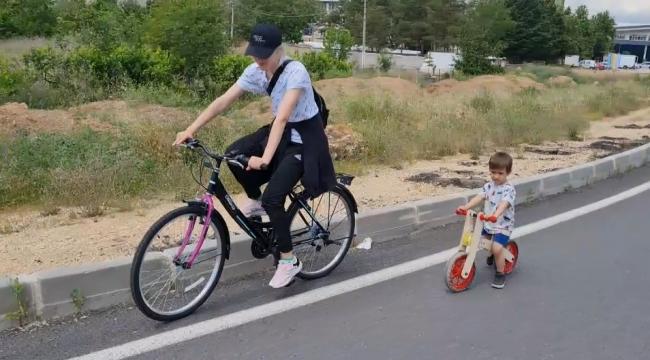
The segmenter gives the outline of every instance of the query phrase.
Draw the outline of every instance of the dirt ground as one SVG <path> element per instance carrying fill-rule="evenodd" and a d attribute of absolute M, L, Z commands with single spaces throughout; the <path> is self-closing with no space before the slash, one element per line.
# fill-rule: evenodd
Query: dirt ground
<path fill-rule="evenodd" d="M 433 84 L 427 87 L 427 92 L 435 95 L 445 93 L 453 93 L 459 95 L 473 95 L 482 92 L 487 92 L 493 95 L 499 96 L 512 94 L 530 88 L 541 90 L 545 88 L 544 84 L 539 83 L 528 77 L 516 76 L 511 75 L 505 76 L 485 75 L 476 77 L 466 81 L 458 81 L 454 79 L 448 79 Z"/>
<path fill-rule="evenodd" d="M 149 226 L 162 214 L 182 204 L 164 199 L 152 199 L 134 204 L 129 210 L 108 209 L 105 215 L 94 218 L 81 218 L 77 208 L 62 208 L 55 214 L 44 214 L 41 209 L 29 208 L 0 212 L 0 255 L 5 261 L 0 264 L 0 276 L 33 272 L 58 267 L 93 263 L 132 255 L 137 244 Z M 403 164 L 400 168 L 378 167 L 355 179 L 350 189 L 359 202 L 360 211 L 462 191 L 482 183 L 487 177 L 487 155 L 473 161 L 469 155 L 456 155 L 433 161 L 421 161 Z M 593 122 L 583 141 L 569 141 L 508 149 L 515 159 L 512 179 L 530 176 L 591 161 L 612 152 L 611 146 L 604 146 L 604 150 L 591 147 L 594 142 L 623 141 L 610 138 L 647 139 L 650 135 L 650 107 L 618 118 Z M 148 105 L 132 105 L 119 100 L 90 104 L 66 110 L 48 111 L 30 110 L 20 104 L 8 104 L 0 107 L 0 129 L 12 131 L 22 129 L 32 132 L 69 131 L 84 124 L 101 129 L 111 130 L 111 122 L 121 119 L 152 121 L 191 121 L 194 115 L 177 109 Z M 388 88 L 400 96 L 413 96 L 427 91 L 408 81 L 391 78 L 370 79 L 335 79 L 320 82 L 316 85 L 326 99 L 360 91 L 381 91 Z M 239 233 L 239 229 L 229 220 L 230 232 Z M 236 201 L 242 201 L 242 196 L 235 196 Z M 332 131 L 341 131 L 336 126 Z"/>

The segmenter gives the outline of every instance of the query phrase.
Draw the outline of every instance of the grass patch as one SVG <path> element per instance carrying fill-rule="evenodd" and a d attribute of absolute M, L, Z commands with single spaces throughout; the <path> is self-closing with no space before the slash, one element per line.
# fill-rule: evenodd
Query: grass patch
<path fill-rule="evenodd" d="M 526 64 L 519 67 L 512 71 L 515 75 L 529 77 L 539 82 L 544 83 L 551 78 L 559 76 L 564 76 L 572 78 L 577 84 L 586 84 L 594 81 L 575 72 L 570 68 L 564 66 L 550 65 L 546 65 Z"/>
<path fill-rule="evenodd" d="M 443 95 L 434 97 L 426 94 L 403 100 L 393 97 L 360 95 L 346 99 L 339 107 L 352 128 L 361 135 L 363 144 L 354 157 L 335 162 L 337 171 L 360 176 L 368 166 L 377 164 L 393 166 L 420 159 L 434 159 L 458 153 L 467 153 L 476 158 L 489 146 L 504 147 L 527 143 L 538 143 L 548 140 L 579 139 L 591 120 L 623 114 L 648 105 L 650 79 L 642 78 L 601 84 L 582 84 L 575 88 L 550 88 L 546 90 L 529 90 L 507 97 L 494 96 L 486 91 L 473 96 Z M 115 127 L 116 131 L 102 132 L 86 129 L 64 134 L 17 135 L 0 139 L 0 156 L 7 161 L 0 162 L 0 208 L 29 204 L 44 204 L 43 217 L 56 214 L 60 206 L 78 206 L 82 209 L 73 216 L 89 217 L 100 216 L 109 209 L 131 210 L 130 200 L 158 194 L 173 194 L 176 199 L 191 199 L 203 190 L 192 180 L 191 169 L 205 187 L 211 171 L 200 168 L 198 158 L 170 146 L 177 132 L 188 125 L 186 120 L 168 122 L 142 121 L 126 121 Z M 220 151 L 237 138 L 253 131 L 260 125 L 235 108 L 228 116 L 232 122 L 212 121 L 197 136 L 214 150 Z M 199 107 L 197 100 L 180 94 L 174 99 L 171 90 L 158 88 L 131 88 L 130 100 L 155 102 L 169 94 L 168 105 Z M 229 172 L 223 170 L 220 177 L 229 191 L 240 192 L 240 187 Z M 17 231 L 11 225 L 0 223 L 0 234 Z M 250 103 L 244 100 L 239 108 Z M 117 119 L 104 119 L 112 123 Z"/>
<path fill-rule="evenodd" d="M 346 115 L 355 131 L 362 133 L 363 147 L 356 160 L 372 164 L 394 164 L 404 160 L 419 159 L 430 159 L 457 153 L 469 153 L 476 158 L 487 144 L 498 147 L 513 146 L 524 143 L 536 144 L 547 140 L 578 139 L 587 128 L 591 119 L 623 114 L 648 104 L 648 81 L 622 81 L 609 85 L 581 85 L 576 89 L 554 88 L 542 91 L 531 89 L 509 97 L 493 97 L 486 92 L 469 98 L 446 96 L 436 98 L 400 100 L 387 97 L 371 97 L 361 96 L 349 99 L 345 105 Z"/>
<path fill-rule="evenodd" d="M 28 53 L 31 49 L 43 47 L 54 44 L 54 40 L 44 38 L 37 37 L 33 38 L 20 38 L 0 39 L 0 53 L 4 56 L 10 59 L 20 59 L 24 55 Z"/>
<path fill-rule="evenodd" d="M 188 155 L 188 151 L 171 148 L 171 144 L 177 131 L 188 124 L 164 124 L 144 122 L 134 124 L 124 123 L 119 132 L 102 132 L 86 129 L 67 134 L 40 134 L 36 136 L 25 134 L 0 139 L 4 145 L 2 149 L 3 156 L 9 161 L 0 162 L 0 208 L 39 203 L 45 204 L 43 216 L 55 214 L 57 206 L 81 206 L 80 217 L 94 217 L 103 215 L 107 208 L 122 208 L 130 199 L 160 193 L 176 193 L 178 198 L 190 198 L 195 196 L 199 188 L 191 177 L 191 170 L 200 175 L 199 159 Z M 223 151 L 227 145 L 240 136 L 253 131 L 257 126 L 253 121 L 239 120 L 230 127 L 215 121 L 200 132 L 198 137 L 216 151 Z M 222 171 L 222 180 L 228 189 L 236 192 L 241 190 L 229 171 Z M 202 184 L 206 187 L 210 174 L 209 169 L 202 169 Z M 0 231 L 7 233 L 13 230 L 7 226 Z"/>

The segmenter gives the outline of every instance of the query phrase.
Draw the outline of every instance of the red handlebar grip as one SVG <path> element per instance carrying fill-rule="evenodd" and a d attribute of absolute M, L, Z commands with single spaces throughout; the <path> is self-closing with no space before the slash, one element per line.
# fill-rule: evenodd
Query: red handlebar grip
<path fill-rule="evenodd" d="M 483 221 L 487 222 L 496 223 L 497 221 L 497 217 L 493 215 L 488 217 L 484 214 L 481 213 L 480 216 L 480 220 Z"/>
<path fill-rule="evenodd" d="M 467 210 L 461 209 L 456 209 L 456 214 L 460 216 L 466 216 L 467 214 Z"/>

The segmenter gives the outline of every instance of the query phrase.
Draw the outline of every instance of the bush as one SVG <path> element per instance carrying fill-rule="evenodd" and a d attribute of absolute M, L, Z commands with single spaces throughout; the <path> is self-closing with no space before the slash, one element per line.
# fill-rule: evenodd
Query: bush
<path fill-rule="evenodd" d="M 308 52 L 296 58 L 305 65 L 311 76 L 313 81 L 324 79 L 328 73 L 336 72 L 340 77 L 341 73 L 346 73 L 351 74 L 351 66 L 348 62 L 337 60 L 327 53 L 325 52 Z"/>
<path fill-rule="evenodd" d="M 138 45 L 142 43 L 143 23 L 148 12 L 147 8 L 133 5 L 133 1 L 100 0 L 87 1 L 81 0 L 59 0 L 57 7 L 59 18 L 57 29 L 58 36 L 62 38 L 68 35 L 74 36 L 77 43 L 87 46 L 101 49 L 103 51 L 108 51 L 122 44 Z"/>
<path fill-rule="evenodd" d="M 243 72 L 252 62 L 251 57 L 240 55 L 224 55 L 214 59 L 211 75 L 219 92 L 224 92 L 237 81 L 239 77 Z"/>
<path fill-rule="evenodd" d="M 392 57 L 388 52 L 382 51 L 379 53 L 378 62 L 379 68 L 381 72 L 388 72 L 391 68 L 393 64 L 392 59 Z"/>
<path fill-rule="evenodd" d="M 200 76 L 208 72 L 215 57 L 225 54 L 229 45 L 229 41 L 226 37 L 226 28 L 224 24 L 224 10 L 221 2 L 210 0 L 191 0 L 187 1 L 161 0 L 153 3 L 151 14 L 145 26 L 146 30 L 146 39 L 150 45 L 167 50 L 173 55 L 184 60 L 185 67 L 184 74 L 188 77 Z"/>
<path fill-rule="evenodd" d="M 23 0 L 19 1 L 13 0 L 3 0 L 0 9 L 0 38 L 8 38 L 16 36 L 51 36 L 56 26 L 57 19 L 53 9 L 54 1 L 46 0 Z"/>
<path fill-rule="evenodd" d="M 325 51 L 329 53 L 334 58 L 340 61 L 347 61 L 350 50 L 353 44 L 354 40 L 349 30 L 341 28 L 330 28 L 325 32 L 324 43 Z"/>
<path fill-rule="evenodd" d="M 5 102 L 17 94 L 19 90 L 25 86 L 25 74 L 23 70 L 14 65 L 11 65 L 8 60 L 0 57 L 0 102 Z"/>
<path fill-rule="evenodd" d="M 75 57 L 58 52 L 51 48 L 40 48 L 32 50 L 29 54 L 24 56 L 24 63 L 30 85 L 22 88 L 17 97 L 23 102 L 34 108 L 49 108 L 65 106 L 103 99 L 122 83 L 123 78 L 109 83 L 108 79 L 117 79 L 117 76 L 111 77 L 107 75 L 97 78 L 97 72 L 108 69 L 106 61 L 99 52 L 86 49 L 80 51 L 87 51 L 84 57 Z M 98 59 L 95 63 L 82 60 L 87 58 Z M 97 65 L 100 61 L 102 66 Z"/>
<path fill-rule="evenodd" d="M 179 73 L 182 67 L 182 61 L 176 58 L 166 51 L 158 49 L 154 50 L 147 48 L 135 48 L 122 45 L 111 52 L 110 57 L 113 61 L 120 66 L 124 74 L 135 84 L 162 84 L 169 85 L 174 81 L 175 75 Z"/>

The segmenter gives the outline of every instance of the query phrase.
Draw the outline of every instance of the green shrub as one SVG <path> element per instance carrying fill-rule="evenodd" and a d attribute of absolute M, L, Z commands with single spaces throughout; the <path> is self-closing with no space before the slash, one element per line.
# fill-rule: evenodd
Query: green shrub
<path fill-rule="evenodd" d="M 212 77 L 216 84 L 217 88 L 221 92 L 225 92 L 231 85 L 235 83 L 246 67 L 252 63 L 251 57 L 240 55 L 234 55 L 226 55 L 215 58 L 214 61 L 212 71 Z"/>
<path fill-rule="evenodd" d="M 305 65 L 311 76 L 313 81 L 324 79 L 328 73 L 334 71 L 339 74 L 342 73 L 346 73 L 351 74 L 351 66 L 348 62 L 337 60 L 327 53 L 325 52 L 307 52 L 297 58 L 300 61 Z"/>
<path fill-rule="evenodd" d="M 176 57 L 184 60 L 186 76 L 191 77 L 202 75 L 209 70 L 215 57 L 226 53 L 229 45 L 229 41 L 226 36 L 226 28 L 224 20 L 223 2 L 210 0 L 190 0 L 186 1 L 168 0 L 160 0 L 153 2 L 151 14 L 145 25 L 147 42 L 154 47 L 159 47 L 168 51 Z"/>
<path fill-rule="evenodd" d="M 26 80 L 24 71 L 16 66 L 9 63 L 9 61 L 2 57 L 0 57 L 0 102 L 5 102 L 17 94 L 19 90 L 25 86 Z"/>
<path fill-rule="evenodd" d="M 350 50 L 354 42 L 354 40 L 349 30 L 342 28 L 330 28 L 325 32 L 324 43 L 325 51 L 328 53 L 334 58 L 340 61 L 347 61 Z"/>
<path fill-rule="evenodd" d="M 381 51 L 379 54 L 378 61 L 378 65 L 381 72 L 388 72 L 391 68 L 393 64 L 392 57 L 389 52 Z"/>

